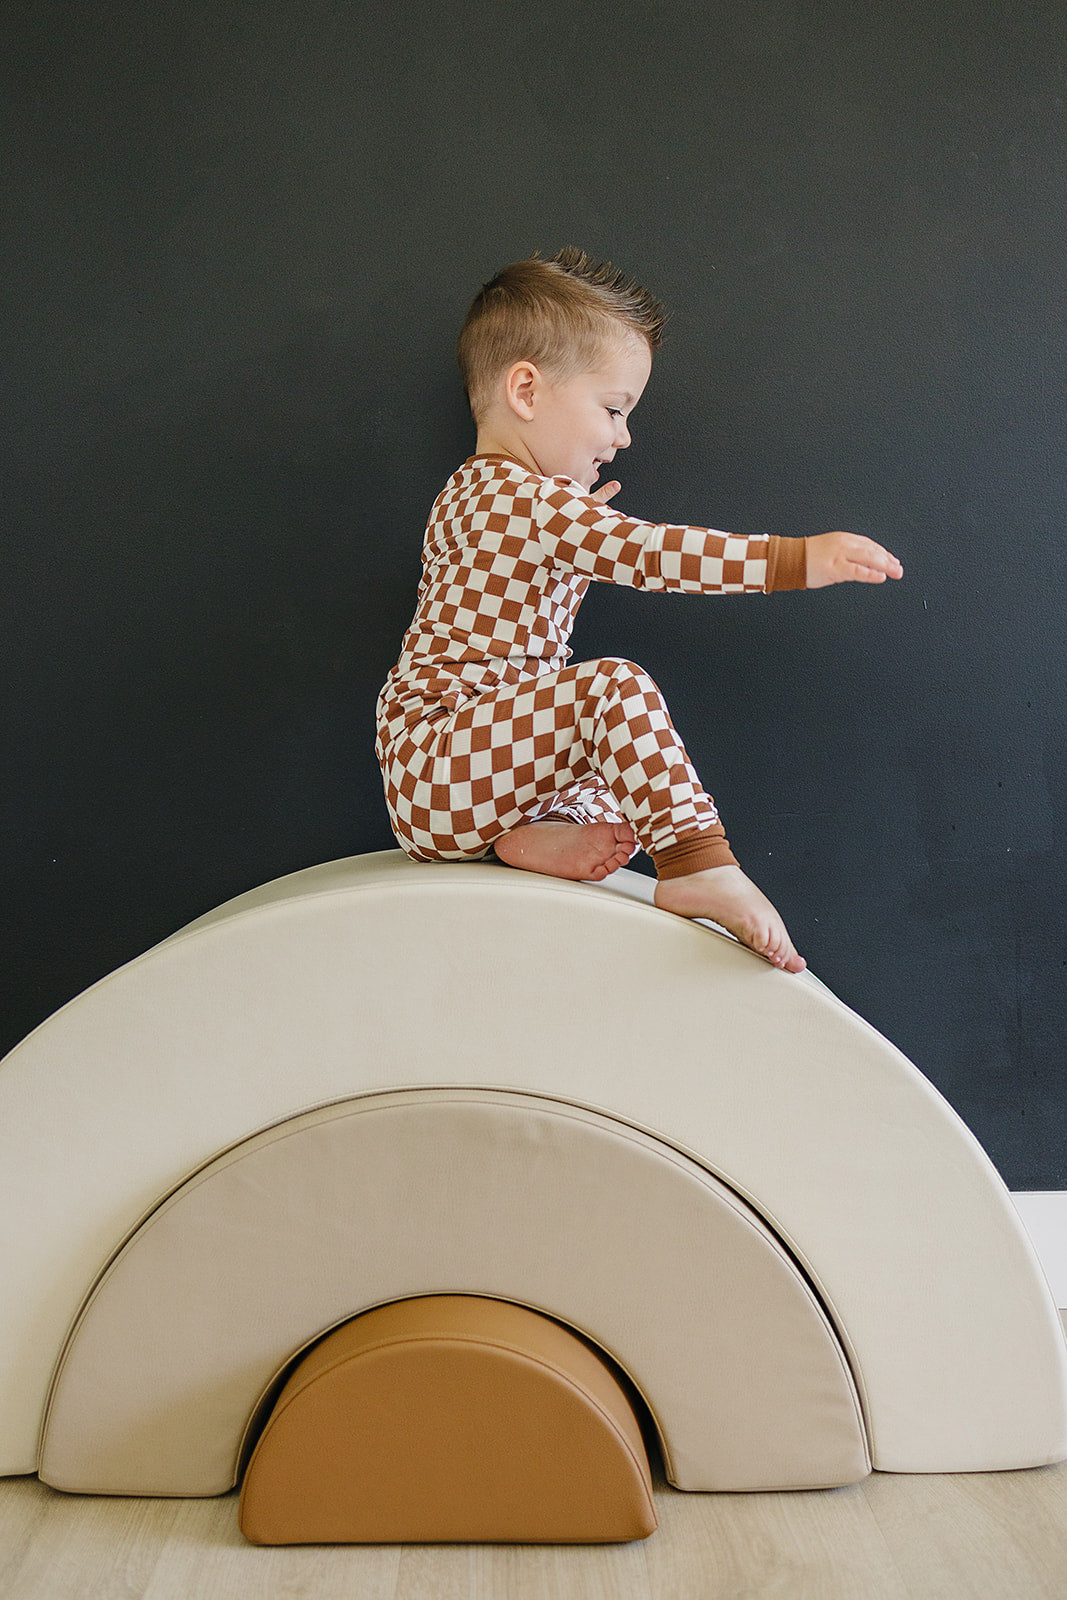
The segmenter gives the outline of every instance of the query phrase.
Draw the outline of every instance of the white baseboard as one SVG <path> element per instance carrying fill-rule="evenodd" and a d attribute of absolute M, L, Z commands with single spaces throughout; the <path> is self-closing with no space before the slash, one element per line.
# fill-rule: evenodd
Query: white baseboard
<path fill-rule="evenodd" d="M 1067 1309 L 1067 1191 L 1029 1191 L 1012 1193 L 1012 1198 L 1037 1251 L 1059 1307 Z"/>

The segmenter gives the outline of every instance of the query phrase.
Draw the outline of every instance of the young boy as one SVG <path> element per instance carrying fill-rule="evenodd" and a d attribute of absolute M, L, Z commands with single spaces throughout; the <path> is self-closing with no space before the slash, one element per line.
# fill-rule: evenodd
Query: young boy
<path fill-rule="evenodd" d="M 732 535 L 707 529 L 637 521 L 606 505 L 621 487 L 615 480 L 592 492 L 600 470 L 631 442 L 626 423 L 647 382 L 664 323 L 663 309 L 646 291 L 610 266 L 569 248 L 547 261 L 537 257 L 508 266 L 475 297 L 460 336 L 457 354 L 477 431 L 476 453 L 451 477 L 429 515 L 416 613 L 379 699 L 377 748 L 393 830 L 405 851 L 422 862 L 476 859 L 493 853 L 508 865 L 566 878 L 598 881 L 625 864 L 640 844 L 656 867 L 655 905 L 683 916 L 711 918 L 777 967 L 796 973 L 804 968 L 777 911 L 735 862 L 712 799 L 702 788 L 655 684 L 636 664 L 613 658 L 568 666 L 567 638 L 590 580 L 675 592 L 761 592 L 902 577 L 901 563 L 873 541 L 840 531 L 803 539 Z"/>

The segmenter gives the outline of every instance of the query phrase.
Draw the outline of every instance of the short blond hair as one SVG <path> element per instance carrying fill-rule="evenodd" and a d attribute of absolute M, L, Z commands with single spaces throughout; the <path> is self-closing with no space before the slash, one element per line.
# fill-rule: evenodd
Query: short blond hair
<path fill-rule="evenodd" d="M 666 317 L 665 309 L 650 293 L 607 262 L 595 262 L 578 249 L 566 248 L 548 260 L 535 255 L 507 266 L 479 291 L 471 305 L 457 343 L 457 355 L 468 403 L 477 421 L 490 404 L 494 382 L 517 361 L 527 360 L 559 379 L 592 369 L 601 352 L 629 331 L 644 337 L 652 353 L 660 346 Z"/>

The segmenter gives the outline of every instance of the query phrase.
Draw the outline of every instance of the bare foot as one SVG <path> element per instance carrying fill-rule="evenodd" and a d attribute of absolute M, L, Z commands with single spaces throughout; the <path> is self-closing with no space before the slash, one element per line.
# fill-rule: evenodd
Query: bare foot
<path fill-rule="evenodd" d="M 656 882 L 654 897 L 655 906 L 692 918 L 703 917 L 719 923 L 746 945 L 777 967 L 790 972 L 803 972 L 807 963 L 796 952 L 780 916 L 770 902 L 737 865 L 726 865 Z"/>
<path fill-rule="evenodd" d="M 599 881 L 627 863 L 637 848 L 636 838 L 629 824 L 605 822 L 583 824 L 546 820 L 520 825 L 495 841 L 494 850 L 499 859 L 509 865 L 567 879 Z"/>

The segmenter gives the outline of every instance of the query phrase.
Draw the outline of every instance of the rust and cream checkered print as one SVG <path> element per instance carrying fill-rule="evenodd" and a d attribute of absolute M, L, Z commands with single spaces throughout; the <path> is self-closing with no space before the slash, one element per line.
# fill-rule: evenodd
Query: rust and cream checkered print
<path fill-rule="evenodd" d="M 428 520 L 416 613 L 379 700 L 377 745 L 392 822 L 405 849 L 434 860 L 483 853 L 500 832 L 548 812 L 581 820 L 629 817 L 645 847 L 664 845 L 715 822 L 717 814 L 691 767 L 654 683 L 634 667 L 625 687 L 620 662 L 596 662 L 568 670 L 568 641 L 579 605 L 591 580 L 680 592 L 757 592 L 767 585 L 770 540 L 698 528 L 638 521 L 595 501 L 567 478 L 542 478 L 506 456 L 471 457 L 442 490 Z"/>
<path fill-rule="evenodd" d="M 485 854 L 495 839 L 521 823 L 551 814 L 583 821 L 628 819 L 645 850 L 661 849 L 690 834 L 713 827 L 719 817 L 688 760 L 658 688 L 645 672 L 630 662 L 610 658 L 567 667 L 514 687 L 475 697 L 447 716 L 411 729 L 397 743 L 385 764 L 386 797 L 395 833 L 408 852 L 423 860 L 454 860 Z"/>
<path fill-rule="evenodd" d="M 634 521 L 607 507 L 595 505 L 568 480 L 547 480 L 545 493 L 537 499 L 535 514 L 541 543 L 555 561 L 599 581 L 625 584 L 638 588 L 696 593 L 762 592 L 766 583 L 769 539 L 735 536 L 708 529 Z"/>
<path fill-rule="evenodd" d="M 567 641 L 589 580 L 680 592 L 762 591 L 767 578 L 768 538 L 747 538 L 704 529 L 638 521 L 594 502 L 569 480 L 539 478 L 515 462 L 499 457 L 474 457 L 454 476 L 434 505 L 427 528 L 418 604 L 394 677 L 403 678 L 429 657 L 468 660 L 484 657 L 567 659 Z"/>

